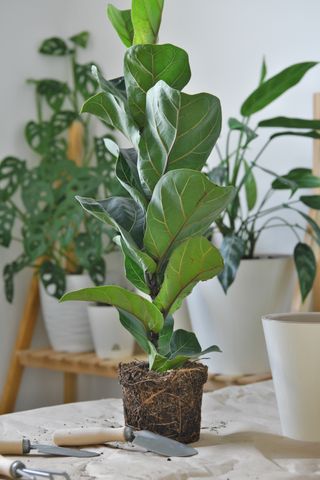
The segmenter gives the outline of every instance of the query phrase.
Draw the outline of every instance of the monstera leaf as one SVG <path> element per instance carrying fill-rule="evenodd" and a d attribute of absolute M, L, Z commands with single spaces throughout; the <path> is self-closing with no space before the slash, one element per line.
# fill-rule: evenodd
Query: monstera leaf
<path fill-rule="evenodd" d="M 132 0 L 132 6 L 131 17 L 134 30 L 133 44 L 152 44 L 157 42 L 158 33 L 161 21 L 164 0 Z"/>
<path fill-rule="evenodd" d="M 43 41 L 39 49 L 39 52 L 43 54 L 54 56 L 63 56 L 67 54 L 68 53 L 68 49 L 67 45 L 64 41 L 64 40 L 58 37 L 51 37 Z"/>
<path fill-rule="evenodd" d="M 5 201 L 9 199 L 15 192 L 19 186 L 21 180 L 25 171 L 25 162 L 15 157 L 5 157 L 0 164 L 0 177 L 1 181 L 0 186 L 0 200 Z"/>
<path fill-rule="evenodd" d="M 204 237 L 191 237 L 186 240 L 175 249 L 170 258 L 166 268 L 163 282 L 159 293 L 153 302 L 163 313 L 165 318 L 168 313 L 172 313 L 180 307 L 183 299 L 191 292 L 194 286 L 200 281 L 208 280 L 218 274 L 223 268 L 223 260 L 218 250 Z"/>
<path fill-rule="evenodd" d="M 78 34 L 74 35 L 70 37 L 70 41 L 71 41 L 76 45 L 81 47 L 82 48 L 86 48 L 89 38 L 89 32 L 87 31 L 83 31 Z"/>
<path fill-rule="evenodd" d="M 221 111 L 219 99 L 209 94 L 203 93 L 192 95 L 188 95 L 170 87 L 161 80 L 147 94 L 147 105 L 146 109 L 147 123 L 140 140 L 138 165 L 140 177 L 148 193 L 152 192 L 157 182 L 166 171 L 184 168 L 190 168 L 196 170 L 201 170 L 205 163 L 219 135 L 221 127 Z"/>
<path fill-rule="evenodd" d="M 12 237 L 12 229 L 15 219 L 15 210 L 11 206 L 6 204 L 3 201 L 0 205 L 0 245 L 7 247 L 10 245 Z"/>
<path fill-rule="evenodd" d="M 146 221 L 146 230 L 144 238 L 144 244 L 148 253 L 162 265 L 175 247 L 187 238 L 200 235 L 204 232 L 226 207 L 232 198 L 234 193 L 233 187 L 220 187 L 212 183 L 204 173 L 186 169 L 167 172 L 157 184 L 148 207 Z"/>
<path fill-rule="evenodd" d="M 144 298 L 119 286 L 101 286 L 97 287 L 87 288 L 72 292 L 66 293 L 61 300 L 62 302 L 70 300 L 79 300 L 104 303 L 114 306 L 136 317 L 144 326 L 147 330 L 155 332 L 160 332 L 163 326 L 163 318 L 161 312 L 150 302 Z"/>
<path fill-rule="evenodd" d="M 92 74 L 92 62 L 89 62 L 85 64 L 75 64 L 75 76 L 76 86 L 79 91 L 85 100 L 87 99 L 96 93 L 98 87 L 98 83 L 96 79 Z"/>
<path fill-rule="evenodd" d="M 15 261 L 5 266 L 3 271 L 4 285 L 5 293 L 7 301 L 10 303 L 12 302 L 14 294 L 14 275 L 18 273 L 22 270 L 27 266 L 31 265 L 32 263 L 31 259 L 25 254 L 21 254 Z"/>
<path fill-rule="evenodd" d="M 49 106 L 55 111 L 60 111 L 65 99 L 69 92 L 69 88 L 67 84 L 63 82 L 52 79 L 44 79 L 36 82 L 37 86 L 37 93 L 44 96 Z"/>
<path fill-rule="evenodd" d="M 124 61 L 124 74 L 130 110 L 135 120 L 140 127 L 144 127 L 145 121 L 146 94 L 150 88 L 154 86 L 159 80 L 163 80 L 170 86 L 178 90 L 182 90 L 189 80 L 191 75 L 187 53 L 182 49 L 170 44 L 160 45 L 149 45 L 136 45 L 127 50 Z"/>
<path fill-rule="evenodd" d="M 42 283 L 48 294 L 56 298 L 60 298 L 64 293 L 66 288 L 66 284 L 65 271 L 57 264 L 51 261 L 47 260 L 41 264 L 40 271 L 40 278 Z"/>

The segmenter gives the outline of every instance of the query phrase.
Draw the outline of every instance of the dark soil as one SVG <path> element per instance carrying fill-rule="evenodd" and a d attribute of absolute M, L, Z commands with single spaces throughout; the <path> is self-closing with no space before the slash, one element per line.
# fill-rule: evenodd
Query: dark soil
<path fill-rule="evenodd" d="M 185 443 L 189 443 L 197 441 L 200 435 L 201 409 L 203 386 L 207 379 L 207 367 L 199 363 L 193 362 L 188 362 L 181 368 L 161 373 L 149 371 L 147 363 L 135 361 L 130 363 L 121 363 L 119 367 L 119 378 L 122 389 L 125 421 L 127 425 L 139 430 L 149 430 Z"/>

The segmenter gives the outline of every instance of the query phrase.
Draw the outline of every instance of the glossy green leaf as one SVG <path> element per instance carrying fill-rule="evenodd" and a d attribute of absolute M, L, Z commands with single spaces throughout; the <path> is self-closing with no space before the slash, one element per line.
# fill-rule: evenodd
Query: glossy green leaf
<path fill-rule="evenodd" d="M 160 180 L 156 186 L 147 210 L 146 229 L 144 243 L 147 252 L 161 263 L 165 262 L 172 250 L 178 246 L 186 238 L 203 234 L 212 223 L 228 205 L 234 194 L 234 187 L 220 187 L 212 183 L 204 173 L 186 169 L 169 171 Z"/>
<path fill-rule="evenodd" d="M 107 5 L 107 13 L 108 17 L 119 36 L 122 41 L 126 47 L 132 46 L 134 33 L 133 28 L 131 17 L 131 10 L 120 10 L 111 4 Z"/>
<path fill-rule="evenodd" d="M 68 128 L 78 117 L 77 113 L 73 111 L 60 111 L 53 114 L 51 121 L 50 121 L 54 135 L 58 135 Z"/>
<path fill-rule="evenodd" d="M 133 145 L 137 145 L 140 137 L 138 128 L 133 119 L 127 107 L 125 102 L 121 102 L 117 97 L 117 99 L 111 94 L 101 92 L 88 99 L 84 104 L 82 108 L 82 113 L 89 113 L 93 114 L 108 124 L 117 129 L 130 140 L 132 141 Z"/>
<path fill-rule="evenodd" d="M 302 196 L 300 197 L 300 201 L 312 209 L 319 210 L 320 210 L 320 195 L 312 195 L 308 196 Z"/>
<path fill-rule="evenodd" d="M 163 318 L 161 312 L 150 302 L 144 298 L 119 286 L 100 286 L 96 287 L 87 288 L 67 293 L 62 297 L 61 301 L 79 300 L 110 304 L 136 317 L 144 325 L 147 330 L 155 332 L 160 332 L 163 326 Z"/>
<path fill-rule="evenodd" d="M 157 182 L 166 171 L 187 168 L 195 170 L 201 170 L 205 163 L 220 133 L 221 125 L 221 109 L 219 100 L 210 94 L 202 93 L 194 95 L 187 95 L 166 85 L 163 81 L 159 81 L 147 94 L 147 123 L 140 139 L 138 165 L 140 178 L 147 192 L 152 192 Z"/>
<path fill-rule="evenodd" d="M 229 118 L 228 123 L 230 130 L 237 130 L 244 133 L 246 136 L 246 141 L 244 146 L 242 147 L 244 148 L 248 146 L 248 144 L 258 136 L 254 131 L 245 124 L 241 122 L 235 118 Z"/>
<path fill-rule="evenodd" d="M 147 92 L 160 80 L 165 81 L 169 86 L 181 91 L 190 79 L 191 75 L 187 52 L 171 44 L 159 45 L 149 45 L 136 45 L 127 50 L 124 60 L 124 73 L 128 99 L 129 107 L 134 119 L 142 129 L 145 124 L 146 96 Z"/>
<path fill-rule="evenodd" d="M 143 324 L 133 315 L 120 309 L 119 310 L 119 316 L 122 326 L 128 330 L 130 334 L 134 337 L 140 347 L 147 353 L 149 353 L 149 345 L 147 333 L 145 328 Z"/>
<path fill-rule="evenodd" d="M 303 302 L 311 290 L 315 279 L 317 266 L 315 256 L 311 248 L 307 244 L 303 243 L 298 243 L 295 248 L 294 253 L 294 259 L 299 281 L 300 289 Z"/>
<path fill-rule="evenodd" d="M 163 328 L 160 333 L 159 336 L 157 344 L 157 350 L 160 355 L 162 355 L 166 356 L 170 354 L 170 342 L 173 334 L 174 326 L 174 320 L 172 316 L 173 315 L 168 315 L 165 319 Z"/>
<path fill-rule="evenodd" d="M 255 207 L 257 199 L 257 186 L 255 178 L 252 170 L 249 165 L 246 161 L 244 161 L 244 165 L 246 178 L 245 183 L 245 190 L 248 209 L 249 211 L 253 209 Z"/>
<path fill-rule="evenodd" d="M 66 287 L 66 282 L 65 273 L 64 269 L 57 264 L 51 261 L 47 260 L 41 264 L 39 272 L 41 281 L 48 294 L 56 298 L 60 298 L 64 294 Z"/>
<path fill-rule="evenodd" d="M 9 205 L 1 201 L 0 206 L 0 245 L 7 247 L 10 245 L 12 237 L 12 231 L 16 215 L 15 214 L 15 210 Z"/>
<path fill-rule="evenodd" d="M 83 31 L 78 34 L 74 35 L 70 37 L 70 41 L 71 41 L 76 45 L 81 47 L 82 48 L 86 48 L 88 43 L 89 37 L 90 35 L 88 31 Z"/>
<path fill-rule="evenodd" d="M 133 44 L 152 44 L 157 42 L 159 28 L 160 28 L 164 0 L 132 0 L 132 5 L 131 16 L 134 32 Z"/>
<path fill-rule="evenodd" d="M 55 56 L 63 56 L 67 54 L 68 53 L 68 49 L 67 45 L 64 40 L 58 37 L 52 37 L 43 41 L 39 49 L 39 52 L 43 54 Z"/>
<path fill-rule="evenodd" d="M 317 65 L 317 62 L 303 62 L 291 66 L 281 71 L 281 72 L 265 81 L 245 100 L 241 107 L 241 114 L 246 117 L 247 117 L 263 109 L 288 90 L 297 84 L 310 69 Z"/>
<path fill-rule="evenodd" d="M 84 99 L 88 99 L 97 92 L 98 87 L 98 83 L 96 79 L 92 73 L 92 63 L 88 63 L 84 64 L 75 64 L 75 75 L 76 87 L 79 91 Z"/>
<path fill-rule="evenodd" d="M 139 290 L 147 294 L 150 294 L 150 290 L 146 284 L 144 276 L 144 272 L 140 265 L 133 260 L 129 254 L 124 253 L 125 257 L 125 266 L 126 278 Z"/>
<path fill-rule="evenodd" d="M 226 294 L 228 289 L 235 279 L 240 262 L 244 255 L 245 251 L 245 242 L 235 234 L 224 236 L 220 251 L 224 260 L 224 269 L 218 277 L 221 284 Z"/>
<path fill-rule="evenodd" d="M 15 192 L 19 186 L 22 177 L 25 171 L 25 161 L 20 160 L 15 157 L 6 157 L 1 161 L 0 166 L 0 200 L 5 201 L 9 199 Z"/>
<path fill-rule="evenodd" d="M 284 128 L 311 129 L 316 129 L 314 130 L 320 129 L 320 120 L 313 120 L 296 118 L 279 116 L 261 121 L 258 124 L 259 127 L 280 127 Z"/>
<path fill-rule="evenodd" d="M 320 177 L 316 176 L 312 174 L 312 170 L 307 168 L 294 168 L 287 174 L 283 176 L 279 177 L 272 182 L 272 189 L 293 189 L 287 181 L 294 182 L 295 188 L 315 188 L 320 187 Z"/>
<path fill-rule="evenodd" d="M 320 139 L 320 133 L 319 133 L 316 131 L 309 131 L 305 132 L 295 131 L 284 131 L 282 132 L 276 133 L 270 136 L 270 140 L 272 140 L 278 137 L 285 136 L 294 136 L 310 138 L 315 139 Z"/>
<path fill-rule="evenodd" d="M 173 252 L 169 259 L 169 261 L 165 271 L 164 278 L 160 291 L 154 301 L 154 303 L 163 313 L 165 318 L 168 313 L 172 313 L 180 307 L 183 300 L 186 296 L 190 294 L 195 285 L 200 281 L 204 281 L 209 279 L 220 273 L 223 268 L 223 260 L 218 250 L 204 237 L 191 237 L 182 242 Z"/>
<path fill-rule="evenodd" d="M 117 78 L 116 81 L 112 80 L 106 80 L 103 76 L 99 69 L 94 65 L 91 66 L 92 74 L 96 79 L 99 84 L 100 87 L 103 92 L 112 94 L 115 98 L 119 98 L 121 101 L 125 102 L 126 100 L 126 91 L 124 86 L 124 89 L 123 88 L 119 88 L 119 83 Z M 120 85 L 121 87 L 121 82 Z"/>

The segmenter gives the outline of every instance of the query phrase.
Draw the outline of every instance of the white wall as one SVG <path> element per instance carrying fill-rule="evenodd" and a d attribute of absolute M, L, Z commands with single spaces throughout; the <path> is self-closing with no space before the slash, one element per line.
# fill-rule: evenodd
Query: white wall
<path fill-rule="evenodd" d="M 265 2 L 254 0 L 167 0 L 164 15 L 160 38 L 161 43 L 170 42 L 183 47 L 189 53 L 193 75 L 188 88 L 188 92 L 208 91 L 220 97 L 223 106 L 224 122 L 230 116 L 238 116 L 240 104 L 256 85 L 262 57 L 266 56 L 270 75 L 295 62 L 320 59 L 320 33 L 318 22 L 320 15 L 320 4 L 318 0 L 269 0 Z M 109 78 L 121 74 L 122 57 L 124 50 L 112 28 L 105 19 L 105 0 L 0 0 L 0 61 L 2 72 L 0 83 L 1 126 L 0 159 L 8 154 L 26 157 L 32 162 L 32 157 L 23 140 L 23 126 L 34 113 L 31 90 L 23 81 L 29 77 L 54 76 L 63 75 L 59 59 L 53 61 L 37 54 L 36 49 L 42 39 L 52 35 L 68 36 L 85 29 L 93 32 L 87 59 L 92 58 L 100 63 Z M 1 316 L 0 321 L 0 389 L 4 382 L 10 352 L 21 313 L 29 277 L 25 271 L 16 282 L 15 304 L 9 306 L 4 299 L 1 278 L 0 283 Z M 257 119 L 282 114 L 291 116 L 312 117 L 312 93 L 320 88 L 320 67 L 312 70 L 300 84 L 264 111 Z M 59 374 L 39 372 L 37 376 L 30 370 L 25 374 L 17 409 L 61 402 L 61 383 Z M 311 165 L 312 150 L 310 141 L 303 139 L 284 138 L 275 142 L 264 157 L 263 164 L 282 173 L 293 167 Z M 281 252 L 291 252 L 294 239 L 290 233 L 277 230 L 266 235 L 260 245 L 260 251 Z M 90 398 L 116 391 L 114 383 L 99 379 L 82 379 L 80 398 Z M 15 254 L 14 249 L 8 250 L 1 249 L 1 268 Z M 36 341 L 40 346 L 45 340 L 45 334 L 39 321 Z M 114 0 L 114 4 L 121 8 L 129 7 L 129 0 Z M 259 181 L 262 191 L 267 187 L 266 179 L 259 175 Z M 222 145 L 225 136 L 222 132 Z"/>

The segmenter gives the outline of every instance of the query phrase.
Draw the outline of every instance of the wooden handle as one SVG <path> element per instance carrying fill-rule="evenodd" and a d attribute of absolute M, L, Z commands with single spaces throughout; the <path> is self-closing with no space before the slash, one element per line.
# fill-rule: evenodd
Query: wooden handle
<path fill-rule="evenodd" d="M 10 459 L 6 458 L 1 455 L 0 456 L 0 475 L 3 475 L 10 478 L 16 478 L 13 474 L 12 470 L 11 469 L 12 465 L 17 461 Z"/>
<path fill-rule="evenodd" d="M 28 452 L 26 452 L 24 446 L 24 442 L 22 438 L 18 439 L 4 440 L 0 439 L 0 454 L 17 455 L 21 455 Z"/>
<path fill-rule="evenodd" d="M 58 430 L 54 433 L 53 440 L 56 445 L 63 446 L 77 446 L 94 444 L 99 444 L 107 442 L 119 441 L 122 442 L 126 441 L 125 428 L 77 428 L 75 429 L 68 429 Z"/>

